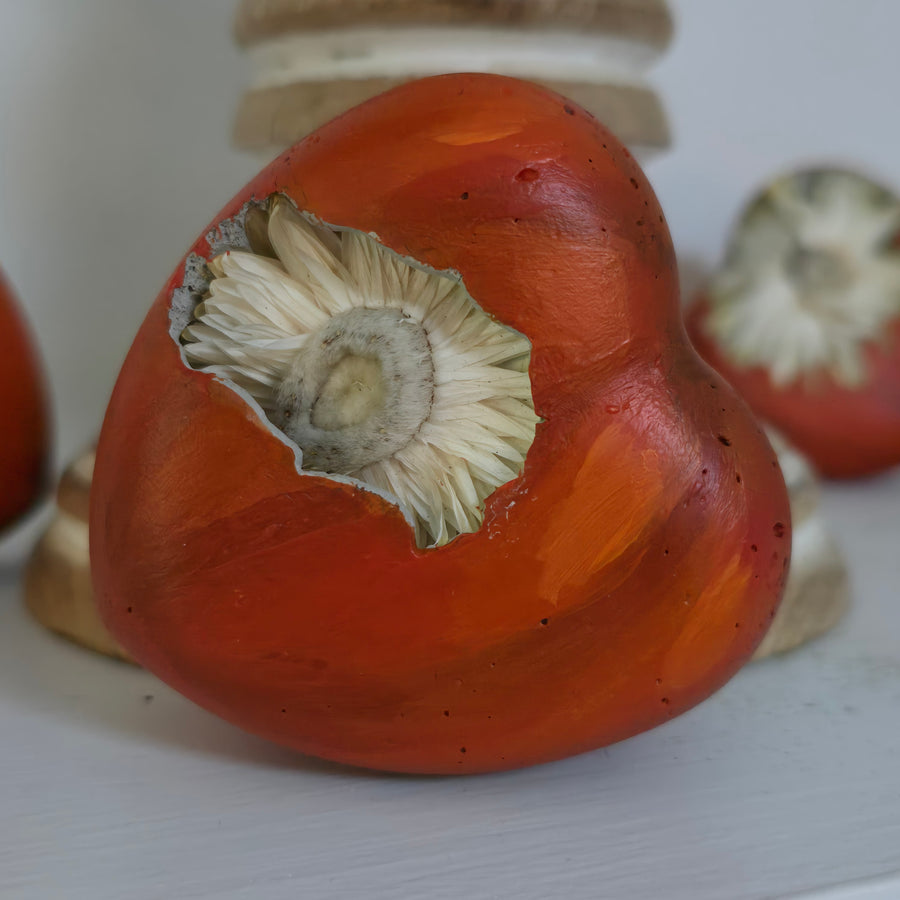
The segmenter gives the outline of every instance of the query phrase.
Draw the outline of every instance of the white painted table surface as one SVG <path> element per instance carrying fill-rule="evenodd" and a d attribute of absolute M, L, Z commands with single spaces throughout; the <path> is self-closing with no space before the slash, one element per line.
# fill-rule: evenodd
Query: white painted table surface
<path fill-rule="evenodd" d="M 861 484 L 829 487 L 824 502 L 853 568 L 855 599 L 851 615 L 833 634 L 789 656 L 750 665 L 709 701 L 663 727 L 607 749 L 529 770 L 480 777 L 430 778 L 377 775 L 305 759 L 247 736 L 196 708 L 143 671 L 85 653 L 39 630 L 21 609 L 15 565 L 4 569 L 0 608 L 0 898 L 114 900 L 364 897 L 368 899 L 609 898 L 616 900 L 728 900 L 804 896 L 842 900 L 896 900 L 900 895 L 900 557 L 900 472 Z"/>

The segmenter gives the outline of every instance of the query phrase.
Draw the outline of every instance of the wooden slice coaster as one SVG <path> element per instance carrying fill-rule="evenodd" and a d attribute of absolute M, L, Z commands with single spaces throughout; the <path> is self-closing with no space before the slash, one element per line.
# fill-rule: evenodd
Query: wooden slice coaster
<path fill-rule="evenodd" d="M 488 72 L 532 80 L 567 96 L 596 116 L 640 157 L 669 145 L 670 135 L 662 103 L 644 81 L 645 70 L 661 55 L 672 37 L 672 19 L 663 0 L 405 0 L 242 0 L 234 27 L 238 41 L 248 48 L 255 75 L 240 105 L 233 134 L 237 147 L 274 152 L 292 144 L 338 114 L 390 88 L 411 79 L 451 72 Z"/>
<path fill-rule="evenodd" d="M 766 636 L 754 655 L 754 660 L 784 652 L 820 636 L 837 624 L 849 607 L 850 591 L 848 572 L 839 549 L 827 529 L 826 524 L 819 512 L 819 485 L 812 469 L 803 456 L 788 444 L 779 434 L 769 431 L 769 437 L 778 456 L 791 501 L 792 523 L 792 544 L 791 567 L 782 604 Z"/>
<path fill-rule="evenodd" d="M 667 46 L 672 36 L 672 19 L 664 0 L 241 0 L 234 27 L 236 39 L 245 46 L 291 32 L 375 25 L 407 26 L 418 25 L 443 25 L 514 26 L 539 30 L 559 28 L 614 35 L 636 39 L 660 48 Z"/>
<path fill-rule="evenodd" d="M 322 82 L 304 82 L 250 91 L 241 100 L 232 138 L 237 146 L 249 150 L 281 149 L 298 141 L 311 131 L 348 109 L 408 79 L 376 78 L 356 81 Z M 662 148 L 669 144 L 669 133 L 666 118 L 658 97 L 649 89 L 614 84 L 596 85 L 578 83 L 550 82 L 547 86 L 581 105 L 610 127 L 619 139 L 631 147 Z"/>
<path fill-rule="evenodd" d="M 88 528 L 89 495 L 94 461 L 94 451 L 89 451 L 77 459 L 64 473 L 57 491 L 56 514 L 30 557 L 25 574 L 25 600 L 27 608 L 39 623 L 50 630 L 95 651 L 121 659 L 129 659 L 127 654 L 108 633 L 96 610 L 90 574 Z"/>
<path fill-rule="evenodd" d="M 794 528 L 791 570 L 782 604 L 768 632 L 755 653 L 754 660 L 785 652 L 823 635 L 837 624 L 849 608 L 850 596 L 848 573 L 837 545 L 825 529 L 821 520 L 817 516 Z"/>

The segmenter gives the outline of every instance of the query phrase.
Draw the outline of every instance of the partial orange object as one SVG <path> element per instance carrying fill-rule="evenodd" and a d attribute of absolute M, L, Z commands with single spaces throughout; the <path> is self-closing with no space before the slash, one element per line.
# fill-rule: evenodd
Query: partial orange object
<path fill-rule="evenodd" d="M 49 434 L 46 398 L 40 363 L 34 344 L 19 310 L 10 284 L 0 269 L 0 529 L 6 528 L 27 512 L 39 498 L 45 486 L 48 466 Z"/>
<path fill-rule="evenodd" d="M 659 724 L 706 698 L 749 659 L 777 610 L 791 551 L 788 498 L 775 454 L 739 397 L 696 356 L 682 331 L 673 248 L 657 201 L 634 159 L 594 118 L 555 93 L 496 75 L 457 75 L 412 82 L 368 102 L 330 123 L 275 161 L 223 209 L 175 270 L 148 314 L 119 376 L 101 433 L 91 499 L 91 563 L 99 608 L 107 625 L 135 659 L 204 707 L 257 734 L 317 756 L 376 769 L 429 773 L 480 772 L 535 764 L 603 746 Z M 363 259 L 390 266 L 395 290 L 456 274 L 482 311 L 530 341 L 530 399 L 539 421 L 521 470 L 483 502 L 483 523 L 443 544 L 418 541 L 411 511 L 361 476 L 331 475 L 298 465 L 299 449 L 275 424 L 285 398 L 215 372 L 188 368 L 180 340 L 221 342 L 227 315 L 249 316 L 238 279 L 261 273 L 280 282 L 264 305 L 276 357 L 290 341 L 271 325 L 290 290 L 325 301 L 325 281 L 339 298 Z M 280 229 L 292 229 L 308 250 L 292 257 L 270 223 L 271 246 L 250 221 L 255 205 L 274 198 Z M 323 346 L 347 337 L 333 326 L 339 312 L 303 343 L 298 359 L 327 331 Z M 251 343 L 230 369 L 245 380 Z M 367 256 L 338 261 L 350 241 Z M 380 281 L 362 303 L 381 308 Z M 458 473 L 439 473 L 436 496 Z M 242 317 L 235 335 L 257 327 Z M 226 249 L 249 244 L 259 255 Z"/>
<path fill-rule="evenodd" d="M 777 427 L 826 476 L 838 478 L 865 476 L 900 464 L 900 197 L 857 172 L 818 168 L 798 171 L 774 180 L 751 201 L 734 228 L 723 264 L 687 314 L 687 328 L 699 353 L 738 390 L 759 417 Z"/>
<path fill-rule="evenodd" d="M 829 373 L 819 372 L 813 381 L 796 381 L 788 385 L 776 385 L 763 367 L 744 368 L 733 364 L 711 336 L 704 323 L 709 313 L 709 302 L 701 295 L 688 312 L 687 325 L 696 348 L 703 358 L 742 393 L 761 419 L 776 426 L 806 453 L 821 475 L 832 478 L 851 478 L 874 474 L 900 463 L 900 321 L 893 323 L 877 343 L 873 342 L 865 350 L 868 373 L 865 385 L 859 387 L 840 384 Z"/>

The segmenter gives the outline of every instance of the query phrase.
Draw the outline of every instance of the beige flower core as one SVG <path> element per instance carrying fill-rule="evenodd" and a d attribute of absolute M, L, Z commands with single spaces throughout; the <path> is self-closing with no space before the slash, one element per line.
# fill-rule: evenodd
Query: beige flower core
<path fill-rule="evenodd" d="M 711 285 L 708 330 L 735 364 L 768 368 L 773 382 L 782 386 L 817 370 L 829 372 L 840 384 L 856 388 L 867 379 L 863 345 L 882 336 L 885 324 L 900 313 L 900 249 L 895 242 L 900 226 L 900 201 L 889 192 L 859 175 L 839 170 L 811 170 L 777 180 L 753 202 L 737 226 L 723 266 Z"/>
<path fill-rule="evenodd" d="M 537 424 L 528 373 L 531 345 L 523 335 L 493 320 L 476 305 L 459 280 L 415 266 L 383 247 L 374 238 L 356 231 L 335 229 L 310 221 L 281 196 L 270 200 L 264 254 L 234 250 L 213 259 L 208 265 L 214 279 L 181 337 L 185 359 L 191 367 L 215 374 L 250 393 L 273 423 L 301 449 L 303 469 L 323 474 L 349 476 L 397 502 L 414 523 L 418 546 L 439 546 L 482 525 L 486 497 L 521 473 Z"/>

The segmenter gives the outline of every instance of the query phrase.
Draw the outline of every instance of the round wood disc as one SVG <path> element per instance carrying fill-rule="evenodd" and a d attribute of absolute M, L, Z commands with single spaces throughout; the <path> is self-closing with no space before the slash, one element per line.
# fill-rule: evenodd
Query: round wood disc
<path fill-rule="evenodd" d="M 822 635 L 835 626 L 849 608 L 850 588 L 848 572 L 839 549 L 818 509 L 820 488 L 809 462 L 778 433 L 770 430 L 768 435 L 778 457 L 790 496 L 793 534 L 791 566 L 782 603 L 768 632 L 754 655 L 754 660 L 785 652 Z"/>
<path fill-rule="evenodd" d="M 25 575 L 25 603 L 34 618 L 46 628 L 90 649 L 120 659 L 129 659 L 127 654 L 109 634 L 96 611 L 90 573 L 88 526 L 89 497 L 94 457 L 93 450 L 81 455 L 65 472 L 58 487 L 54 518 L 40 539 L 27 564 Z"/>
<path fill-rule="evenodd" d="M 667 46 L 672 37 L 673 25 L 665 0 L 242 0 L 237 11 L 234 29 L 239 44 L 248 45 L 293 32 L 377 25 L 386 26 L 467 25 L 488 27 L 507 26 L 536 30 L 555 28 L 634 39 L 661 49 Z"/>
<path fill-rule="evenodd" d="M 234 142 L 238 147 L 254 150 L 282 149 L 296 142 L 338 114 L 402 82 L 400 78 L 374 78 L 362 80 L 304 82 L 249 91 L 243 98 L 239 107 L 234 130 Z M 603 85 L 567 82 L 549 82 L 547 86 L 581 105 L 611 129 L 626 145 L 639 148 L 662 148 L 669 144 L 669 132 L 666 117 L 657 95 L 650 89 L 612 84 Z"/>
<path fill-rule="evenodd" d="M 769 630 L 752 658 L 759 659 L 788 651 L 825 634 L 839 622 L 849 608 L 850 592 L 848 573 L 837 546 L 817 521 L 811 521 L 794 530 L 794 547 L 792 563 L 783 601 Z"/>
<path fill-rule="evenodd" d="M 235 31 L 238 42 L 249 48 L 256 72 L 252 85 L 240 103 L 233 134 L 237 147 L 270 152 L 286 148 L 344 111 L 409 79 L 452 71 L 488 71 L 528 79 L 556 90 L 591 112 L 639 156 L 669 145 L 669 129 L 661 101 L 644 82 L 644 73 L 669 44 L 674 26 L 665 0 L 241 0 L 236 16 Z"/>

